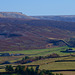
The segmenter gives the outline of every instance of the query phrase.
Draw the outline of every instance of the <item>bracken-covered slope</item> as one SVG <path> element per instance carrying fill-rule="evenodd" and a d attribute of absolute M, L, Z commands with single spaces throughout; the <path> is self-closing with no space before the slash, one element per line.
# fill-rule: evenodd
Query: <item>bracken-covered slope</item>
<path fill-rule="evenodd" d="M 57 21 L 37 20 L 20 19 L 8 18 L 0 18 L 0 51 L 13 50 L 22 50 L 35 49 L 48 48 L 61 46 L 66 45 L 64 42 L 58 40 L 70 38 L 75 36 L 75 23 L 73 22 L 74 23 L 70 22 L 63 22 Z"/>

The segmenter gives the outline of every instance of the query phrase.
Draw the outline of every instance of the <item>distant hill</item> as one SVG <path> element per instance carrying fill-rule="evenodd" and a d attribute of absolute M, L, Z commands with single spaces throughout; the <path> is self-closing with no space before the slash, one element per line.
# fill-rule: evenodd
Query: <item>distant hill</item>
<path fill-rule="evenodd" d="M 75 15 L 64 15 L 52 16 L 28 16 L 24 14 L 21 12 L 0 12 L 0 18 L 14 18 L 27 19 L 34 19 L 45 20 L 49 20 L 60 21 L 71 22 L 75 22 Z"/>
<path fill-rule="evenodd" d="M 9 51 L 14 50 L 22 50 L 37 49 L 50 48 L 54 47 L 65 46 L 67 45 L 63 42 L 59 40 L 64 40 L 70 38 L 75 37 L 75 22 L 64 22 L 60 21 L 44 20 L 35 20 L 31 19 L 15 18 L 0 18 L 0 51 L 4 51 L 9 50 L 7 51 L 11 50 Z"/>
<path fill-rule="evenodd" d="M 75 39 L 72 38 L 75 38 L 75 17 L 74 15 L 70 16 L 72 15 L 68 16 L 69 15 L 65 16 L 28 16 L 23 14 L 19 12 L 0 12 L 0 51 L 5 51 L 20 50 L 27 50 L 36 49 L 51 48 L 55 47 L 66 46 L 66 45 L 69 46 L 74 47 L 74 43 L 75 45 L 74 41 Z M 65 42 L 64 40 L 68 41 L 69 42 Z M 71 39 L 70 41 L 68 40 Z"/>
<path fill-rule="evenodd" d="M 42 20 L 50 20 L 61 21 L 74 22 L 75 22 L 75 15 L 60 15 L 56 16 L 33 16 L 31 17 L 36 18 Z"/>
<path fill-rule="evenodd" d="M 0 17 L 3 18 L 21 18 L 28 19 L 32 19 L 34 18 L 23 14 L 20 12 L 0 12 Z"/>

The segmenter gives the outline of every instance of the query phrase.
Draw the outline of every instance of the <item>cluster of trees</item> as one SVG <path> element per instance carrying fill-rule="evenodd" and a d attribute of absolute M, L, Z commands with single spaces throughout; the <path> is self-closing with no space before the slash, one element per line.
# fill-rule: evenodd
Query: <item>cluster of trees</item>
<path fill-rule="evenodd" d="M 56 58 L 60 57 L 57 53 L 53 53 L 51 54 L 46 56 L 42 56 L 34 57 L 35 58 L 26 56 L 24 58 L 23 57 L 21 61 L 17 61 L 16 63 L 20 63 L 23 64 L 28 63 L 39 60 L 43 59 L 52 58 Z"/>
<path fill-rule="evenodd" d="M 48 70 L 43 70 L 35 69 L 35 71 L 32 67 L 30 68 L 26 67 L 28 66 L 22 66 L 20 65 L 16 66 L 15 70 L 12 65 L 7 65 L 5 69 L 7 72 L 12 72 L 12 75 L 14 71 L 16 73 L 14 74 L 21 75 L 64 75 L 62 74 L 54 74 L 52 73 Z"/>
<path fill-rule="evenodd" d="M 23 61 L 29 59 L 31 57 L 25 56 L 26 57 L 22 58 Z"/>
<path fill-rule="evenodd" d="M 35 60 L 38 60 L 50 58 L 56 58 L 61 57 L 56 53 L 52 53 L 52 54 L 45 56 L 43 56 L 35 57 Z"/>
<path fill-rule="evenodd" d="M 56 58 L 60 57 L 57 53 L 53 53 L 49 55 L 45 58 Z"/>
<path fill-rule="evenodd" d="M 5 68 L 5 69 L 7 72 L 14 71 L 13 66 L 11 65 L 7 65 Z"/>

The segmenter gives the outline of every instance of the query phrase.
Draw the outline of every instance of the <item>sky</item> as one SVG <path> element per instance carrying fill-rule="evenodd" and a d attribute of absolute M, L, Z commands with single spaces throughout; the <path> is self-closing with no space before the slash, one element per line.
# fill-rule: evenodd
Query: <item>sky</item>
<path fill-rule="evenodd" d="M 75 15 L 75 0 L 0 0 L 0 12 L 22 12 L 22 13 L 27 15 L 30 16 L 37 16 L 44 15 L 42 16 L 47 15 Z"/>

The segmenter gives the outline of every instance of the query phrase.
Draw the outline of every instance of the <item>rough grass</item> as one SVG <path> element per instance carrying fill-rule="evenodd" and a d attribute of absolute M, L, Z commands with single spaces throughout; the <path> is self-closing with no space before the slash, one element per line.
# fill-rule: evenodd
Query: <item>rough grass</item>
<path fill-rule="evenodd" d="M 0 57 L 0 63 L 2 63 L 6 61 L 8 61 L 12 63 L 13 62 L 15 62 L 22 59 L 22 58 L 26 56 L 8 56 L 10 57 L 6 56 L 4 57 Z"/>
<path fill-rule="evenodd" d="M 64 75 L 75 75 L 75 72 L 71 71 L 63 71 L 59 72 L 53 72 L 54 74 L 59 73 L 57 74 L 62 73 Z"/>

